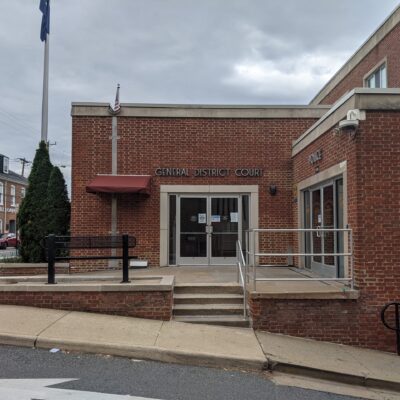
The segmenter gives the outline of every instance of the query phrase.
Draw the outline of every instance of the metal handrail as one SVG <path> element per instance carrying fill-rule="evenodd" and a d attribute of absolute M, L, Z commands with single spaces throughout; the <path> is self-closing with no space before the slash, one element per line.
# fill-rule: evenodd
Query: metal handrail
<path fill-rule="evenodd" d="M 246 231 L 246 240 L 248 244 L 251 243 L 253 251 L 250 251 L 249 246 L 246 249 L 246 254 L 251 262 L 253 269 L 253 282 L 254 290 L 256 290 L 256 282 L 261 281 L 327 281 L 346 282 L 350 283 L 351 290 L 354 288 L 354 248 L 353 237 L 351 228 L 267 228 L 258 228 L 256 229 L 251 229 Z M 349 278 L 326 278 L 322 277 L 318 278 L 257 278 L 256 265 L 257 267 L 256 257 L 275 257 L 303 256 L 307 257 L 318 256 L 324 256 L 339 257 L 337 256 L 349 257 Z M 295 253 L 291 252 L 283 253 L 266 253 L 256 252 L 256 237 L 260 232 L 275 233 L 282 233 L 286 232 L 290 233 L 297 232 L 344 232 L 348 233 L 348 252 L 326 253 L 311 253 L 301 252 Z M 275 267 L 272 265 L 261 265 L 264 267 Z M 250 234 L 252 234 L 252 238 L 250 238 Z"/>
<path fill-rule="evenodd" d="M 247 301 L 246 280 L 247 274 L 246 267 L 247 269 L 246 264 L 240 240 L 238 240 L 237 243 L 237 255 L 238 277 L 238 283 L 241 283 L 241 285 L 243 289 L 243 315 L 245 319 L 247 316 Z M 243 266 L 243 271 L 242 269 Z"/>

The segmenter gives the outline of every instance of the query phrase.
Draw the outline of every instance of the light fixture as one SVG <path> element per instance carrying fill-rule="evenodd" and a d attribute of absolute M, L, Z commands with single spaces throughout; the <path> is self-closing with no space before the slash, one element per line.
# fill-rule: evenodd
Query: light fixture
<path fill-rule="evenodd" d="M 277 186 L 275 184 L 271 184 L 269 187 L 269 192 L 271 196 L 275 196 L 277 192 Z"/>

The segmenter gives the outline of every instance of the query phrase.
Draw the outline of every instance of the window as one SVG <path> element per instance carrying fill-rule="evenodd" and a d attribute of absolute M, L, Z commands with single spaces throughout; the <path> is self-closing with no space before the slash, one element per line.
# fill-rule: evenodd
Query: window
<path fill-rule="evenodd" d="M 4 233 L 3 232 L 3 221 L 4 220 L 0 219 L 0 234 Z"/>
<path fill-rule="evenodd" d="M 8 157 L 4 157 L 3 160 L 3 172 L 8 174 L 9 172 L 9 159 Z"/>
<path fill-rule="evenodd" d="M 369 88 L 387 88 L 387 78 L 386 63 L 384 63 L 368 76 L 365 80 L 365 86 Z"/>
<path fill-rule="evenodd" d="M 26 193 L 26 189 L 24 187 L 22 188 L 21 189 L 21 198 L 23 199 L 25 197 Z"/>
<path fill-rule="evenodd" d="M 0 205 L 3 205 L 4 203 L 4 185 L 1 181 L 0 183 Z"/>
<path fill-rule="evenodd" d="M 11 207 L 15 207 L 16 203 L 16 190 L 14 185 L 11 185 L 10 190 L 10 205 Z"/>

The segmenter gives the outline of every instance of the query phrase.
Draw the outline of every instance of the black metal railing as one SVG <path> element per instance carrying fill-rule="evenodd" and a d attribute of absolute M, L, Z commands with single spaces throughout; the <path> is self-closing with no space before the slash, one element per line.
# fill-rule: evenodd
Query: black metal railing
<path fill-rule="evenodd" d="M 393 330 L 396 332 L 397 348 L 397 353 L 400 357 L 400 311 L 399 313 L 400 303 L 398 302 L 392 302 L 387 304 L 382 308 L 381 313 L 381 319 L 384 326 L 391 330 Z M 392 318 L 394 325 L 391 325 L 387 320 L 387 313 L 390 308 L 394 308 L 394 318 Z"/>
<path fill-rule="evenodd" d="M 122 260 L 122 283 L 129 283 L 129 260 L 137 257 L 129 255 L 129 249 L 136 246 L 136 238 L 126 234 L 117 236 L 62 236 L 50 235 L 45 238 L 45 246 L 48 264 L 48 284 L 55 284 L 55 262 L 64 260 L 98 260 L 102 259 L 115 260 Z M 122 255 L 112 255 L 108 256 L 104 255 L 74 256 L 70 256 L 70 250 L 77 249 L 122 249 Z"/>

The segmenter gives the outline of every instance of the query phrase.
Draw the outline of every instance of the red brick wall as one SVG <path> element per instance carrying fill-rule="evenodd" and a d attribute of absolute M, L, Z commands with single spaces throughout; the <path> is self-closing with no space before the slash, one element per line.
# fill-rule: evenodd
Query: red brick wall
<path fill-rule="evenodd" d="M 379 44 L 375 46 L 371 52 L 367 54 L 357 66 L 345 76 L 345 78 L 336 85 L 318 104 L 332 104 L 347 92 L 356 87 L 363 87 L 364 83 L 363 79 L 365 75 L 381 61 L 387 56 L 387 67 L 388 87 L 393 88 L 400 87 L 400 72 L 398 67 L 400 63 L 400 25 L 397 25 Z"/>
<path fill-rule="evenodd" d="M 116 292 L 43 292 L 16 292 L 9 291 L 5 292 L 0 292 L 0 304 L 39 307 L 72 311 L 83 311 L 125 316 L 163 320 L 170 320 L 172 313 L 172 291 Z"/>
<path fill-rule="evenodd" d="M 157 167 L 178 167 L 182 168 L 217 167 L 234 169 L 241 166 L 263 168 L 264 176 L 260 178 L 242 178 L 231 175 L 225 178 L 161 177 L 153 176 L 150 198 L 137 200 L 133 195 L 118 195 L 118 231 L 136 236 L 138 245 L 133 253 L 149 261 L 151 266 L 159 266 L 160 195 L 159 184 L 200 184 L 259 185 L 259 204 L 260 226 L 286 227 L 291 225 L 292 189 L 291 142 L 312 124 L 316 119 L 216 119 L 194 118 L 146 118 L 118 117 L 118 174 L 153 174 Z M 72 209 L 72 235 L 109 234 L 111 227 L 111 195 L 86 194 L 85 187 L 97 173 L 111 173 L 111 117 L 73 117 L 73 130 Z M 278 194 L 273 197 L 266 193 L 271 182 L 278 186 Z"/>
<path fill-rule="evenodd" d="M 47 265 L 43 266 L 33 267 L 33 268 L 28 265 L 25 267 L 14 267 L 10 264 L 6 265 L 2 264 L 0 267 L 0 276 L 19 276 L 42 275 L 47 275 L 48 270 Z M 56 274 L 69 274 L 69 267 L 60 266 L 56 266 Z"/>
<path fill-rule="evenodd" d="M 395 334 L 384 331 L 375 314 L 367 315 L 360 310 L 360 302 L 356 300 L 301 300 L 295 299 L 291 300 L 277 299 L 250 299 L 249 307 L 253 320 L 253 328 L 287 335 L 310 338 L 320 340 L 393 352 L 395 351 Z"/>
<path fill-rule="evenodd" d="M 388 343 L 393 343 L 393 332 L 389 331 L 381 324 L 379 314 L 382 307 L 386 302 L 400 300 L 400 245 L 400 215 L 399 211 L 400 199 L 400 159 L 400 112 L 380 111 L 368 111 L 366 121 L 361 121 L 359 132 L 353 141 L 346 135 L 334 136 L 332 131 L 327 132 L 293 158 L 294 176 L 295 184 L 310 176 L 315 174 L 315 167 L 308 164 L 308 155 L 319 149 L 323 149 L 323 159 L 317 164 L 321 171 L 347 159 L 348 223 L 353 230 L 354 238 L 354 266 L 355 284 L 360 293 L 360 298 L 356 303 L 357 329 L 352 329 L 351 336 L 347 339 L 361 346 L 394 350 Z M 348 334 L 347 328 L 338 321 L 337 329 L 345 339 Z M 312 331 L 305 327 L 304 336 L 313 336 Z M 295 209 L 294 223 L 297 223 L 297 209 Z M 354 324 L 353 317 L 348 319 L 348 324 Z"/>

